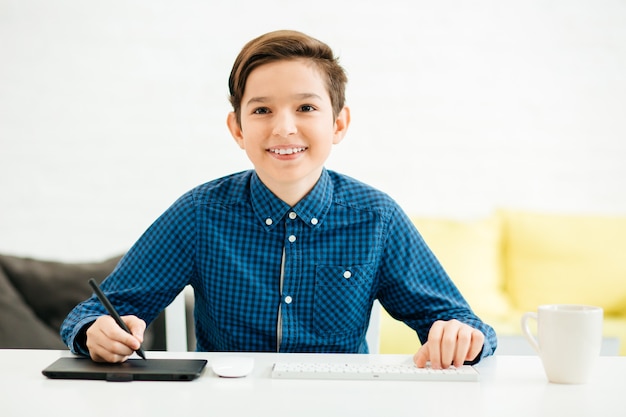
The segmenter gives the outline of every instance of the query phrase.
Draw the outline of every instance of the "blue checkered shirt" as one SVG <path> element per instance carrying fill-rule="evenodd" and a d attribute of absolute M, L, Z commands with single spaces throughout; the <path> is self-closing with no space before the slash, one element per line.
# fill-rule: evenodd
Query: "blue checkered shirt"
<path fill-rule="evenodd" d="M 242 172 L 206 183 L 185 194 L 151 225 L 102 284 L 102 288 L 121 315 L 135 315 L 150 323 L 188 283 L 194 290 L 197 351 L 339 352 L 366 353 L 368 349 L 365 337 L 373 301 L 377 298 L 391 315 L 415 330 L 423 343 L 434 320 L 455 318 L 481 330 L 487 336 L 482 356 L 491 354 L 496 345 L 495 332 L 475 315 L 429 249 L 408 217 L 389 196 L 346 176 L 325 169 L 316 185 L 296 206 L 290 207 L 266 188 L 254 171 Z M 86 354 L 86 348 L 75 342 L 81 329 L 106 312 L 96 298 L 92 297 L 79 305 L 68 315 L 61 329 L 62 338 L 73 352 Z"/>

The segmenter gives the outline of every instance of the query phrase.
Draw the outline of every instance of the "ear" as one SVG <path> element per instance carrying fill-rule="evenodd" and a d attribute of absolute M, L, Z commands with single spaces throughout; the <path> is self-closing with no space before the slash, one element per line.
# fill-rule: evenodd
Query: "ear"
<path fill-rule="evenodd" d="M 236 115 L 234 112 L 230 112 L 227 117 L 227 126 L 232 136 L 238 145 L 241 149 L 245 149 L 242 129 L 237 121 Z"/>
<path fill-rule="evenodd" d="M 341 142 L 345 136 L 350 123 L 350 110 L 348 106 L 344 106 L 337 117 L 334 124 L 335 128 L 333 142 L 333 144 L 337 144 Z"/>

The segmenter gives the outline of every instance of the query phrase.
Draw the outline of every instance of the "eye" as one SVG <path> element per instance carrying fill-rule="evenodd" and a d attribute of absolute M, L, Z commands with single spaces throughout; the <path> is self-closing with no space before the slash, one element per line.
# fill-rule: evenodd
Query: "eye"
<path fill-rule="evenodd" d="M 316 110 L 316 108 L 314 106 L 306 104 L 307 105 L 304 105 L 300 106 L 299 111 L 304 112 L 311 112 Z"/>
<path fill-rule="evenodd" d="M 253 114 L 266 114 L 270 113 L 270 110 L 268 108 L 264 107 L 261 107 L 254 109 Z"/>

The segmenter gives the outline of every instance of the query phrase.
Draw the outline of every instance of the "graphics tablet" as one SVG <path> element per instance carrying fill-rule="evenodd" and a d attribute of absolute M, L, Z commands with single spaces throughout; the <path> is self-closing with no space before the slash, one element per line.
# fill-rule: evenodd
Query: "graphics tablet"
<path fill-rule="evenodd" d="M 58 359 L 43 370 L 43 375 L 53 379 L 82 379 L 116 381 L 131 381 L 135 380 L 154 381 L 190 381 L 200 376 L 208 361 L 201 359 L 130 359 L 123 363 L 112 364 L 94 362 L 90 358 L 76 357 L 64 357 Z"/>

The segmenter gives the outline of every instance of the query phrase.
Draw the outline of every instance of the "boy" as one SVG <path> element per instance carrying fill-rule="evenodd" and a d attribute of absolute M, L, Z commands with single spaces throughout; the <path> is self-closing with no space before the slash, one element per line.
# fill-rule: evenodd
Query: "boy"
<path fill-rule="evenodd" d="M 367 353 L 365 337 L 373 301 L 377 298 L 389 313 L 416 330 L 423 344 L 414 357 L 416 365 L 423 368 L 428 360 L 434 368 L 457 366 L 492 354 L 497 344 L 494 330 L 476 317 L 399 206 L 385 194 L 348 177 L 323 168 L 333 145 L 342 142 L 350 122 L 349 108 L 344 105 L 346 74 L 327 45 L 300 32 L 280 31 L 264 34 L 246 44 L 236 59 L 228 82 L 233 110 L 227 117 L 228 128 L 255 168 L 206 183 L 185 194 L 151 225 L 101 286 L 131 330 L 132 336 L 119 328 L 94 297 L 78 305 L 66 318 L 60 334 L 73 352 L 91 356 L 94 361 L 121 362 L 139 348 L 145 328 L 188 283 L 194 288 L 197 350 L 204 351 L 340 352 Z"/>

